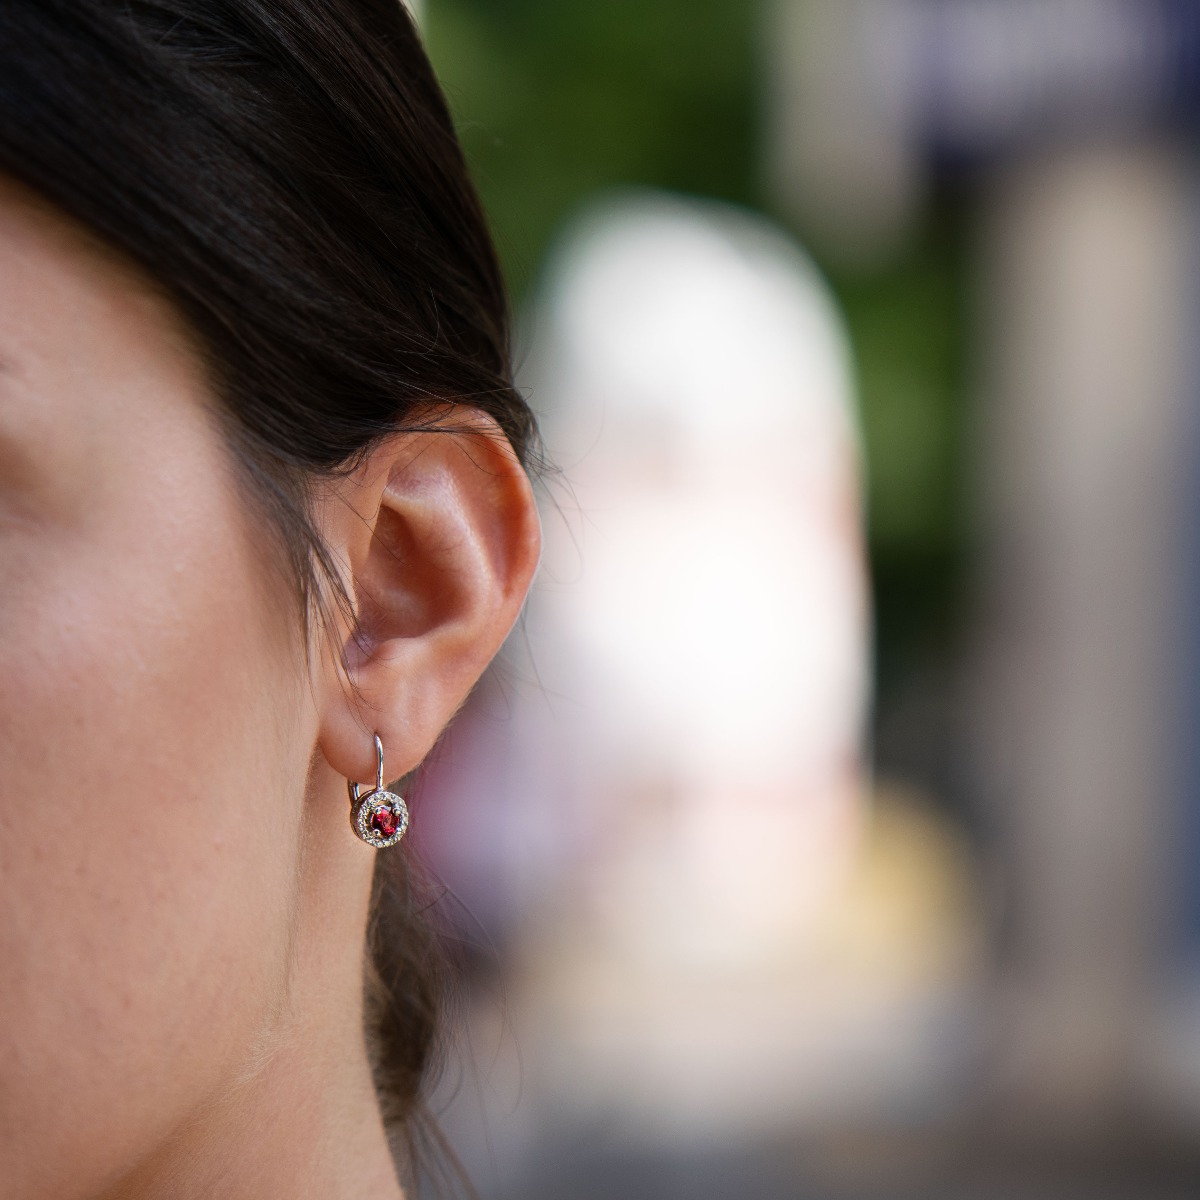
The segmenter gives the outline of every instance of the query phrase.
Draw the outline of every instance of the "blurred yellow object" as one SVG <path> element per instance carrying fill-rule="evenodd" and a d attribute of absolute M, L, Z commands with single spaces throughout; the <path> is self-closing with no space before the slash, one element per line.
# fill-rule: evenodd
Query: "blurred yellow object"
<path fill-rule="evenodd" d="M 748 969 L 622 956 L 629 939 L 610 937 L 599 914 L 561 913 L 527 940 L 510 994 L 516 1035 L 524 1061 L 527 1103 L 571 1111 L 582 1123 L 601 1116 L 635 1143 L 729 1142 L 839 1123 L 868 1122 L 882 1114 L 954 1103 L 967 1046 L 969 1011 L 982 968 L 980 921 L 969 854 L 950 826 L 913 793 L 885 787 L 874 796 L 854 870 L 786 954 Z M 599 889 L 622 886 L 620 880 L 599 880 Z"/>

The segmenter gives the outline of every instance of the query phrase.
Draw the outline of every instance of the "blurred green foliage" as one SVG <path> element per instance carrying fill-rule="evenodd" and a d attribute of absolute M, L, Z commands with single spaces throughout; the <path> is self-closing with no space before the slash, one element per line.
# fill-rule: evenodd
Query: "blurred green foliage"
<path fill-rule="evenodd" d="M 534 278 L 544 248 L 565 216 L 596 189 L 635 182 L 752 204 L 755 199 L 755 106 L 752 4 L 724 0 L 430 0 L 425 23 L 426 41 L 450 100 L 493 225 L 513 289 L 519 297 Z"/>
<path fill-rule="evenodd" d="M 964 397 L 967 391 L 967 259 L 966 210 L 961 196 L 942 195 L 900 260 L 871 273 L 851 272 L 824 265 L 847 319 L 858 375 L 859 410 L 866 455 L 870 554 L 875 608 L 877 687 L 882 701 L 915 672 L 942 671 L 957 651 L 970 529 L 966 481 Z"/>
<path fill-rule="evenodd" d="M 761 104 L 757 3 L 737 0 L 427 0 L 425 30 L 429 50 L 450 98 L 517 299 L 534 284 L 543 253 L 564 220 L 598 188 L 646 184 L 770 210 L 759 170 Z M 856 357 L 867 464 L 870 539 L 882 692 L 886 695 L 889 674 L 937 650 L 953 628 L 963 547 L 961 451 L 963 240 L 952 206 L 942 205 L 901 260 L 871 273 L 840 270 L 813 248 L 843 305 Z"/>

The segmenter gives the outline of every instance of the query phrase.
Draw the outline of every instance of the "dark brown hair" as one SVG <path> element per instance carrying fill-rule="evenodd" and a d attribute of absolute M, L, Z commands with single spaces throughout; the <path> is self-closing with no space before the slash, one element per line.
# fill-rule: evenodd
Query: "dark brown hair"
<path fill-rule="evenodd" d="M 535 432 L 530 411 L 511 383 L 507 306 L 500 271 L 441 91 L 401 0 L 5 0 L 0 10 L 0 169 L 27 184 L 141 266 L 188 318 L 205 352 L 243 474 L 278 532 L 304 613 L 325 602 L 332 566 L 308 516 L 313 483 L 350 466 L 380 437 L 415 425 L 437 403 L 465 402 L 489 413 L 527 462 Z M 369 941 L 368 1017 L 383 1111 L 393 1125 L 411 1121 L 432 1048 L 441 986 L 436 943 L 415 914 L 414 885 L 402 855 L 380 855 Z"/>

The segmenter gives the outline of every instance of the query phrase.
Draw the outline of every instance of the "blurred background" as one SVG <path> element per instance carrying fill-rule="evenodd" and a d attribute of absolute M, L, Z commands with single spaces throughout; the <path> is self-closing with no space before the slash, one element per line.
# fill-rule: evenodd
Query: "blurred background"
<path fill-rule="evenodd" d="M 434 1109 L 483 1198 L 1193 1197 L 1200 1193 L 1200 754 L 1200 170 L 1200 2 L 1160 0 L 425 0 L 418 13 L 489 212 L 520 315 L 519 381 L 543 421 L 545 562 L 525 620 L 424 771 L 415 799 L 417 849 L 440 878 L 467 970 L 453 1052 Z"/>

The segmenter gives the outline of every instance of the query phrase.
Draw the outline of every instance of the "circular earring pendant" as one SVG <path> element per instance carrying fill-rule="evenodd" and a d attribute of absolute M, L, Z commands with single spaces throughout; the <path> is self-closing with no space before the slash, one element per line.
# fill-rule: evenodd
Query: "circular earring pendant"
<path fill-rule="evenodd" d="M 376 849 L 383 849 L 397 844 L 403 837 L 409 825 L 409 813 L 404 798 L 385 789 L 383 783 L 383 750 L 381 740 L 376 733 L 375 742 L 377 761 L 376 784 L 373 790 L 360 796 L 360 785 L 348 780 L 348 788 L 351 804 L 351 825 L 356 834 L 366 843 Z"/>
<path fill-rule="evenodd" d="M 401 796 L 384 790 L 375 790 L 360 799 L 352 810 L 352 827 L 362 840 L 376 849 L 382 849 L 397 844 L 407 831 L 409 820 L 407 805 Z"/>

